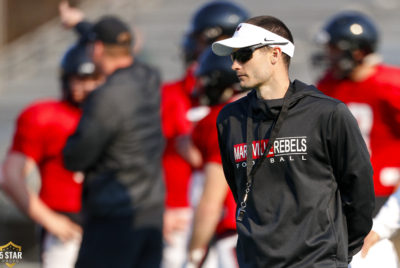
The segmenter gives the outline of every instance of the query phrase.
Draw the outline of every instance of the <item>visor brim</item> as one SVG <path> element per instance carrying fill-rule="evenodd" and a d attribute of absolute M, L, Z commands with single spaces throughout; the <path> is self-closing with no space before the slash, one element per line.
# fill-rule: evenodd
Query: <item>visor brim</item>
<path fill-rule="evenodd" d="M 245 39 L 232 37 L 224 40 L 218 41 L 212 44 L 212 49 L 215 54 L 219 56 L 226 56 L 230 55 L 233 51 L 235 49 L 237 49 L 251 46 L 259 44 L 259 42 L 252 40 Z"/>

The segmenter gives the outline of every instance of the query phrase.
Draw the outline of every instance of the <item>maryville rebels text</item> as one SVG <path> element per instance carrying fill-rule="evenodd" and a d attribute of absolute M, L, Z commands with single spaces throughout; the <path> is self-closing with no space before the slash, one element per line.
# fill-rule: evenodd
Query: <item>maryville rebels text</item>
<path fill-rule="evenodd" d="M 274 143 L 270 150 L 266 156 L 271 164 L 277 162 L 290 161 L 294 161 L 294 155 L 299 155 L 301 160 L 306 160 L 307 150 L 307 137 L 285 137 L 283 138 L 277 138 Z M 243 166 L 244 167 L 246 166 L 247 150 L 247 145 L 248 144 L 244 143 L 234 145 L 234 156 L 237 167 Z M 252 151 L 253 159 L 257 159 L 264 155 L 268 142 L 268 138 L 263 140 L 255 141 L 252 142 Z M 244 162 L 240 164 L 240 162 Z"/>

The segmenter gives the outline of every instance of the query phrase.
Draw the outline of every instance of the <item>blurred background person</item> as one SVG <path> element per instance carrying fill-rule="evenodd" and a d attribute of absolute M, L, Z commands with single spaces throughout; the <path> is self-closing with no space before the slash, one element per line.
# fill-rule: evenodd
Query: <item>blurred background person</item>
<path fill-rule="evenodd" d="M 398 153 L 400 146 L 400 68 L 383 64 L 380 56 L 376 53 L 379 41 L 379 32 L 373 21 L 365 14 L 355 11 L 344 11 L 335 15 L 328 20 L 323 29 L 317 36 L 317 41 L 325 45 L 326 57 L 329 68 L 318 84 L 318 88 L 325 93 L 346 103 L 358 122 L 359 126 L 369 150 L 374 171 L 374 186 L 376 201 L 374 216 L 400 181 L 400 157 Z M 392 260 L 397 258 L 395 251 L 391 242 L 385 241 L 381 243 L 382 253 L 374 256 L 380 259 Z M 367 263 L 372 264 L 372 260 L 366 262 L 360 266 L 356 266 L 357 258 L 356 256 L 351 267 L 366 267 Z"/>
<path fill-rule="evenodd" d="M 82 116 L 75 132 L 68 139 L 63 151 L 64 161 L 67 168 L 74 171 L 83 171 L 85 175 L 82 198 L 84 219 L 82 241 L 76 267 L 159 267 L 162 256 L 162 218 L 164 211 L 164 184 L 162 179 L 161 156 L 164 146 L 161 128 L 160 111 L 160 77 L 158 71 L 134 58 L 132 51 L 134 38 L 128 25 L 116 16 L 104 16 L 94 23 L 89 34 L 91 54 L 93 61 L 102 74 L 106 77 L 106 81 L 91 94 L 84 103 Z"/>
<path fill-rule="evenodd" d="M 196 124 L 192 136 L 193 142 L 200 151 L 202 155 L 205 180 L 202 194 L 195 211 L 188 255 L 188 267 L 200 267 L 206 260 L 207 254 L 211 249 L 216 255 L 216 267 L 238 267 L 235 251 L 237 240 L 235 212 L 236 212 L 236 204 L 225 178 L 222 167 L 216 125 L 218 113 L 226 103 L 238 98 L 241 91 L 236 74 L 232 69 L 232 61 L 229 56 L 225 57 L 219 57 L 212 52 L 209 46 L 200 56 L 198 67 L 196 71 L 196 91 L 202 104 L 211 107 L 208 115 Z"/>
<path fill-rule="evenodd" d="M 400 89 L 400 68 L 383 64 L 376 52 L 379 40 L 378 30 L 370 18 L 360 12 L 348 11 L 336 15 L 327 22 L 321 35 L 326 45 L 326 52 L 330 68 L 319 82 L 318 88 L 329 95 L 346 103 L 358 121 L 361 130 L 369 149 L 374 170 L 374 182 L 377 201 L 376 213 L 399 182 L 400 176 L 400 156 L 396 152 L 400 147 L 400 97 L 398 93 Z"/>
<path fill-rule="evenodd" d="M 24 109 L 18 118 L 12 144 L 3 166 L 3 176 L 2 187 L 19 209 L 42 227 L 41 240 L 41 255 L 42 267 L 70 268 L 74 266 L 79 248 L 82 234 L 81 197 L 83 174 L 69 171 L 63 165 L 61 152 L 69 135 L 73 133 L 81 115 L 81 105 L 86 97 L 102 80 L 89 56 L 85 45 L 80 42 L 70 47 L 65 54 L 61 62 L 61 77 L 62 97 L 58 100 L 44 100 L 35 102 Z M 36 166 L 39 170 L 41 179 L 41 187 L 39 195 L 28 187 L 25 182 L 26 177 L 33 171 Z"/>
<path fill-rule="evenodd" d="M 190 224 L 192 217 L 192 212 L 189 195 L 189 186 L 193 168 L 200 167 L 202 161 L 199 151 L 193 146 L 187 143 L 185 136 L 191 134 L 193 121 L 192 123 L 187 116 L 189 110 L 193 107 L 197 106 L 196 101 L 191 95 L 195 80 L 193 73 L 196 65 L 191 53 L 194 46 L 194 41 L 190 36 L 186 35 L 182 45 L 182 49 L 184 54 L 185 72 L 184 76 L 178 81 L 168 82 L 163 84 L 161 92 L 161 110 L 163 134 L 166 140 L 166 147 L 163 153 L 162 159 L 164 179 L 166 186 L 166 209 L 164 215 L 164 225 L 163 229 L 164 245 L 162 267 L 167 268 L 182 267 L 184 263 L 188 237 L 190 230 Z M 179 152 L 179 137 L 185 140 L 185 148 Z"/>
<path fill-rule="evenodd" d="M 185 70 L 184 76 L 176 81 L 163 83 L 162 92 L 162 116 L 163 132 L 166 139 L 166 148 L 163 155 L 163 166 L 167 192 L 166 205 L 166 212 L 164 216 L 164 232 L 165 242 L 163 267 L 181 267 L 185 263 L 192 216 L 192 206 L 200 189 L 199 183 L 190 181 L 198 181 L 199 177 L 193 174 L 194 169 L 202 167 L 202 157 L 200 152 L 193 144 L 190 137 L 195 123 L 204 117 L 209 111 L 206 106 L 200 104 L 196 92 L 193 92 L 195 81 L 194 73 L 197 67 L 197 59 L 202 52 L 215 41 L 232 35 L 237 25 L 248 17 L 248 12 L 235 3 L 226 1 L 211 1 L 201 6 L 192 16 L 189 29 L 184 36 L 181 48 Z"/>

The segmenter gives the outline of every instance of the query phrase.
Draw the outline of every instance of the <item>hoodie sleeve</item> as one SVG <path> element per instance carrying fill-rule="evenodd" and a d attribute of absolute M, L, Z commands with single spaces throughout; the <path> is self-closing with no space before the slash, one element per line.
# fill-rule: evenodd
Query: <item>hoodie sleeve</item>
<path fill-rule="evenodd" d="M 372 226 L 372 216 L 375 199 L 372 180 L 373 172 L 368 151 L 360 131 L 356 120 L 352 115 L 345 104 L 339 103 L 331 115 L 328 130 L 329 128 L 328 140 L 330 151 L 330 156 L 335 177 L 337 181 L 341 197 L 344 212 L 347 220 L 348 234 L 349 260 L 360 250 L 363 244 L 364 237 L 368 234 Z"/>
<path fill-rule="evenodd" d="M 100 157 L 105 147 L 110 141 L 117 131 L 118 126 L 120 119 L 120 114 L 116 105 L 112 105 L 112 98 L 104 95 L 102 89 L 97 89 L 90 94 L 83 107 L 83 113 L 77 128 L 74 134 L 68 138 L 66 145 L 63 150 L 64 163 L 67 169 L 74 171 L 86 171 L 92 167 Z"/>
<path fill-rule="evenodd" d="M 221 114 L 220 114 L 217 120 L 218 139 L 221 157 L 224 174 L 231 191 L 236 202 L 237 203 L 238 202 L 238 198 L 235 179 L 232 164 L 230 160 L 229 159 L 229 150 L 226 146 L 226 138 L 224 138 L 224 126 L 222 120 L 220 120 Z"/>

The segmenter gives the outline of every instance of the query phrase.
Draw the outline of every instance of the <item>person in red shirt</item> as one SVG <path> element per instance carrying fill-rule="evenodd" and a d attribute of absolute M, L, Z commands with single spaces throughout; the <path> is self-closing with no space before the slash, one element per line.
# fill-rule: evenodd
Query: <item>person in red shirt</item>
<path fill-rule="evenodd" d="M 200 150 L 203 160 L 203 168 L 205 175 L 204 188 L 199 202 L 195 212 L 192 234 L 189 247 L 189 263 L 194 267 L 198 267 L 205 260 L 206 254 L 209 248 L 213 248 L 218 260 L 217 267 L 238 267 L 235 252 L 237 239 L 235 214 L 236 208 L 236 203 L 226 181 L 224 176 L 219 148 L 218 138 L 216 126 L 216 121 L 219 113 L 226 103 L 239 97 L 240 88 L 238 84 L 238 79 L 231 67 L 232 62 L 229 56 L 225 57 L 216 56 L 212 51 L 210 46 L 200 57 L 198 69 L 196 70 L 197 84 L 196 89 L 200 97 L 200 102 L 210 106 L 210 113 L 196 125 L 192 134 L 193 143 Z M 216 245 L 210 245 L 214 237 Z"/>
<path fill-rule="evenodd" d="M 80 224 L 81 197 L 83 174 L 67 171 L 63 164 L 61 152 L 69 135 L 73 133 L 79 121 L 81 114 L 80 105 L 88 94 L 101 83 L 101 77 L 97 75 L 94 65 L 88 56 L 85 44 L 77 43 L 68 49 L 61 62 L 61 70 L 62 96 L 60 100 L 43 100 L 34 102 L 22 111 L 18 118 L 12 143 L 3 165 L 2 187 L 19 209 L 26 214 L 34 221 L 43 227 L 41 253 L 42 267 L 51 267 L 70 268 L 74 266 L 79 248 L 82 231 Z M 37 166 L 41 179 L 41 187 L 39 195 L 26 185 L 25 179 L 33 170 Z"/>
<path fill-rule="evenodd" d="M 335 15 L 325 25 L 322 32 L 317 35 L 317 40 L 323 43 L 327 52 L 325 56 L 330 67 L 318 84 L 318 88 L 326 94 L 342 101 L 347 105 L 357 120 L 361 131 L 370 153 L 371 161 L 374 171 L 374 187 L 376 199 L 375 215 L 399 183 L 400 177 L 400 156 L 398 152 L 400 148 L 400 68 L 383 64 L 376 52 L 378 44 L 378 31 L 372 20 L 363 13 L 351 11 L 346 11 Z M 384 242 L 390 247 L 382 250 L 376 257 L 389 259 L 396 258 L 394 249 L 388 240 Z M 366 263 L 375 263 L 371 260 L 361 263 L 356 263 L 358 259 L 357 254 L 351 267 L 366 267 Z"/>
<path fill-rule="evenodd" d="M 247 12 L 236 4 L 231 2 L 221 1 L 216 2 L 212 1 L 203 5 L 196 11 L 191 20 L 189 29 L 184 38 L 182 46 L 185 68 L 184 77 L 175 82 L 167 82 L 162 86 L 161 109 L 163 133 L 166 138 L 166 148 L 163 155 L 164 178 L 166 183 L 167 194 L 166 199 L 166 211 L 164 217 L 164 236 L 166 243 L 164 248 L 163 267 L 181 267 L 185 261 L 188 236 L 189 236 L 192 216 L 192 206 L 195 198 L 189 196 L 196 196 L 191 190 L 198 191 L 191 180 L 194 169 L 200 167 L 202 160 L 200 152 L 191 142 L 190 136 L 194 126 L 208 111 L 204 106 L 200 107 L 196 95 L 193 91 L 195 83 L 194 72 L 197 66 L 197 58 L 211 43 L 219 39 L 232 35 L 237 25 L 248 17 Z"/>
<path fill-rule="evenodd" d="M 381 63 L 379 56 L 375 53 L 378 45 L 378 32 L 372 21 L 364 14 L 357 12 L 344 12 L 333 17 L 326 25 L 322 35 L 326 36 L 326 48 L 328 52 L 327 56 L 331 66 L 318 84 L 318 88 L 325 93 L 346 103 L 358 121 L 362 133 L 370 152 L 371 160 L 374 170 L 374 185 L 377 202 L 375 211 L 376 213 L 398 183 L 400 178 L 400 156 L 397 152 L 400 147 L 400 68 Z"/>
<path fill-rule="evenodd" d="M 186 68 L 186 72 L 184 76 L 180 81 L 168 82 L 162 85 L 161 94 L 161 114 L 163 134 L 165 138 L 166 144 L 162 158 L 163 173 L 166 189 L 166 208 L 164 214 L 163 234 L 165 243 L 163 251 L 162 267 L 169 268 L 182 266 L 184 259 L 187 240 L 192 213 L 189 196 L 190 180 L 193 168 L 192 166 L 199 166 L 201 162 L 200 154 L 195 147 L 187 143 L 187 136 L 192 132 L 192 122 L 187 118 L 187 114 L 193 105 L 191 96 L 191 92 L 195 82 L 193 72 L 195 65 L 194 63 Z M 178 141 L 186 143 L 187 151 L 181 154 Z"/>

